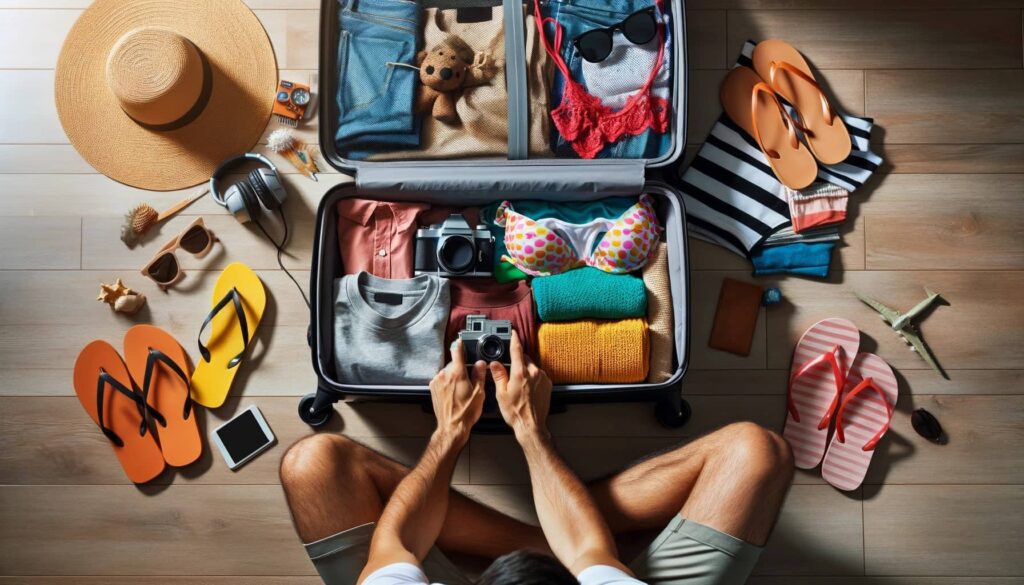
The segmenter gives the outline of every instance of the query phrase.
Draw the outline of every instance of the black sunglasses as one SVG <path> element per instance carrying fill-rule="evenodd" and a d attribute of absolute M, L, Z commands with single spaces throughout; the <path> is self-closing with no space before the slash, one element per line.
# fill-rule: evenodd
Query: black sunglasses
<path fill-rule="evenodd" d="M 621 31 L 627 40 L 637 45 L 642 45 L 648 43 L 656 36 L 658 23 L 654 6 L 632 14 L 619 23 L 607 28 L 590 30 L 578 36 L 573 42 L 582 57 L 587 61 L 596 63 L 605 60 L 610 54 L 613 48 L 613 35 L 615 31 Z"/>

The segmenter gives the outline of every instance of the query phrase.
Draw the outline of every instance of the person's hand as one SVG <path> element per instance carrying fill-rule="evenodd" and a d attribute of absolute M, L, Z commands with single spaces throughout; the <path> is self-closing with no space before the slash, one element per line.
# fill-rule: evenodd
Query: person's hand
<path fill-rule="evenodd" d="M 430 385 L 432 403 L 438 426 L 438 431 L 462 442 L 468 440 L 471 429 L 481 416 L 484 402 L 484 388 L 487 370 L 486 363 L 480 359 L 473 366 L 472 376 L 467 372 L 464 350 L 461 340 L 456 340 L 451 347 L 452 361 L 434 377 Z"/>
<path fill-rule="evenodd" d="M 525 436 L 534 433 L 546 433 L 546 421 L 549 410 L 552 388 L 552 384 L 545 372 L 538 367 L 524 353 L 523 348 L 517 333 L 513 331 L 510 348 L 511 368 L 507 371 L 503 365 L 497 362 L 491 362 L 489 366 L 496 388 L 496 396 L 503 418 L 512 428 L 518 439 L 522 440 Z"/>

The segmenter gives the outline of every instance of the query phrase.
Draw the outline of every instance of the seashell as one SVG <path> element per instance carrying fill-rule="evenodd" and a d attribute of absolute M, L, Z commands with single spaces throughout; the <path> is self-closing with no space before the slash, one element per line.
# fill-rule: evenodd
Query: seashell
<path fill-rule="evenodd" d="M 154 208 L 147 204 L 143 203 L 135 207 L 125 215 L 121 230 L 121 240 L 129 246 L 134 246 L 138 239 L 138 235 L 142 234 L 156 223 L 158 218 L 158 213 Z"/>
<path fill-rule="evenodd" d="M 146 301 L 145 295 L 138 293 L 134 293 L 119 297 L 112 305 L 115 311 L 127 314 L 134 314 L 145 305 Z"/>

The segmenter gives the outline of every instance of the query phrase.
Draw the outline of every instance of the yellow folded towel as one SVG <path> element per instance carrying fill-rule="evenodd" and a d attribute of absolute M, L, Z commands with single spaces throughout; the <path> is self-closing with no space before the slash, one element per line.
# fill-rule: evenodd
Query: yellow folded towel
<path fill-rule="evenodd" d="M 636 383 L 646 381 L 649 365 L 649 339 L 648 326 L 645 319 L 636 318 L 618 321 L 604 321 L 590 320 L 570 322 L 542 323 L 538 330 L 538 351 L 540 365 L 555 384 L 599 383 L 606 384 Z"/>
<path fill-rule="evenodd" d="M 674 372 L 673 364 L 674 348 L 673 309 L 669 277 L 667 245 L 662 241 L 651 254 L 642 272 L 647 294 L 647 317 L 650 330 L 650 369 L 646 380 L 651 383 L 659 383 L 669 379 Z"/>

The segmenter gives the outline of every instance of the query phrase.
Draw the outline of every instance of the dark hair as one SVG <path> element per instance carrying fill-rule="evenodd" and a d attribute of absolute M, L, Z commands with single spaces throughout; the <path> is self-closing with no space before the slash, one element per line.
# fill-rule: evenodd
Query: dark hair
<path fill-rule="evenodd" d="M 567 568 L 554 558 L 540 553 L 526 550 L 519 550 L 496 559 L 476 581 L 476 585 L 578 585 L 578 581 Z"/>

